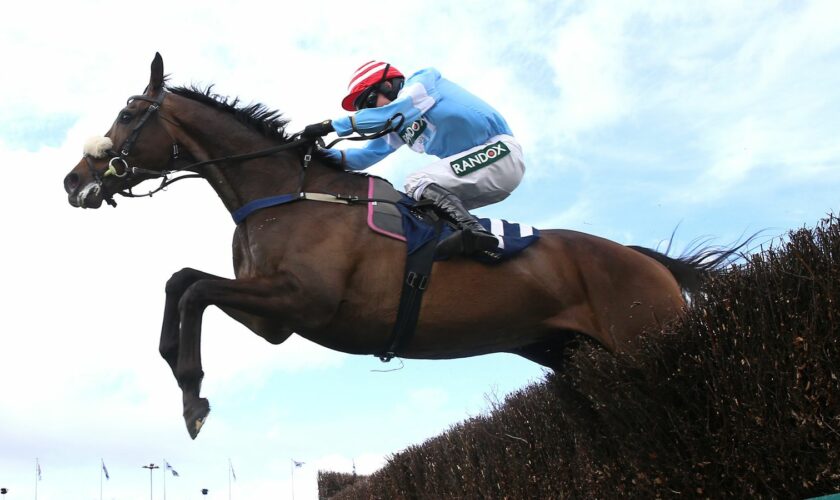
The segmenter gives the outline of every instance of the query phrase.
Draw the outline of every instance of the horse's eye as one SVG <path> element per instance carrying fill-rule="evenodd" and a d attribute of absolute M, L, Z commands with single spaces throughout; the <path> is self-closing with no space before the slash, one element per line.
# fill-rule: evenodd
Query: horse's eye
<path fill-rule="evenodd" d="M 120 113 L 119 117 L 119 121 L 122 123 L 127 123 L 131 120 L 133 116 L 130 112 L 126 111 L 124 111 Z"/>

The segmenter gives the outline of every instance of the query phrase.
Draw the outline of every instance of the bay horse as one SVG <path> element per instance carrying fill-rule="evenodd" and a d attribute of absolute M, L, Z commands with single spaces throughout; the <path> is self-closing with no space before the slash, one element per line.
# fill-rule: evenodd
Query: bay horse
<path fill-rule="evenodd" d="M 379 354 L 388 343 L 397 313 L 406 255 L 405 243 L 377 235 L 366 227 L 366 206 L 305 200 L 260 210 L 235 226 L 233 237 L 233 280 L 189 268 L 179 270 L 168 280 L 159 349 L 183 392 L 183 416 L 190 436 L 195 440 L 209 412 L 209 402 L 200 396 L 202 370 L 200 344 L 203 311 L 212 304 L 272 344 L 280 344 L 294 333 L 328 348 L 354 354 Z M 585 335 L 612 351 L 628 350 L 634 337 L 680 317 L 685 305 L 683 289 L 710 267 L 699 258 L 672 258 L 650 249 L 625 246 L 599 237 L 569 230 L 543 230 L 538 241 L 515 258 L 492 266 L 463 258 L 435 262 L 414 337 L 398 356 L 416 359 L 449 359 L 498 352 L 514 353 L 552 369 L 559 369 L 567 340 L 576 335 Z M 172 87 L 166 84 L 161 55 L 156 53 L 144 94 L 131 97 L 105 135 L 63 179 L 69 202 L 74 207 L 99 208 L 104 201 L 114 205 L 113 194 L 133 195 L 130 189 L 142 181 L 163 176 L 162 185 L 173 181 L 165 176 L 180 170 L 205 179 L 231 213 L 253 200 L 284 193 L 313 192 L 367 196 L 367 177 L 346 171 L 315 150 L 302 182 L 302 162 L 309 160 L 307 144 L 284 130 L 286 122 L 262 105 L 237 106 L 238 101 L 211 94 L 212 88 Z M 245 154 L 275 148 L 271 156 Z"/>

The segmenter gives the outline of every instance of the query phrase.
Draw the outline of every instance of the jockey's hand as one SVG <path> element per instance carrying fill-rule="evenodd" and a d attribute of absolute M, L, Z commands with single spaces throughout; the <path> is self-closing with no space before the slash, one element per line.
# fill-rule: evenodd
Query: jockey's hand
<path fill-rule="evenodd" d="M 310 139 L 315 139 L 327 135 L 335 130 L 330 120 L 324 120 L 323 122 L 307 125 L 304 129 L 302 133 L 302 137 Z"/>

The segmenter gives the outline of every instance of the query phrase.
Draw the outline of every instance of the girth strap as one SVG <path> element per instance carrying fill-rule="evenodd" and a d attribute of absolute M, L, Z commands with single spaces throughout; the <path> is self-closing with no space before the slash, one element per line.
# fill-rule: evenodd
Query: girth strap
<path fill-rule="evenodd" d="M 412 253 L 407 253 L 405 271 L 405 278 L 403 283 L 396 321 L 392 333 L 391 341 L 385 352 L 379 355 L 381 361 L 388 362 L 409 344 L 415 332 L 421 308 L 423 295 L 429 284 L 432 267 L 438 239 L 443 227 L 443 222 L 440 218 L 434 222 L 434 236 Z"/>

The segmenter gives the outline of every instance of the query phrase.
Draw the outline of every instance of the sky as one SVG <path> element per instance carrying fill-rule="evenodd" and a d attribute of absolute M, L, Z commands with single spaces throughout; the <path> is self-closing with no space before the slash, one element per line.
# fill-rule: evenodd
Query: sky
<path fill-rule="evenodd" d="M 700 237 L 722 245 L 758 231 L 765 246 L 791 229 L 811 226 L 840 207 L 840 4 L 833 1 L 601 1 L 453 2 L 431 0 L 423 3 L 311 1 L 304 3 L 236 1 L 113 3 L 83 0 L 59 4 L 24 2 L 0 19 L 0 154 L 6 190 L 0 201 L 4 295 L 0 327 L 0 483 L 10 498 L 62 499 L 164 498 L 176 499 L 204 498 L 317 498 L 317 470 L 369 473 L 381 468 L 388 456 L 488 410 L 493 401 L 544 376 L 543 368 L 515 356 L 499 354 L 461 360 L 382 362 L 372 356 L 352 356 L 328 350 L 296 337 L 274 347 L 212 307 L 203 320 L 204 394 L 213 411 L 196 441 L 190 440 L 182 420 L 180 390 L 157 351 L 166 280 L 183 266 L 232 277 L 230 242 L 234 226 L 215 194 L 201 181 L 181 182 L 150 199 L 118 199 L 118 209 L 76 210 L 68 204 L 61 180 L 80 159 L 85 138 L 105 133 L 128 96 L 144 90 L 154 52 L 160 52 L 173 85 L 215 84 L 215 92 L 283 111 L 291 130 L 345 113 L 338 106 L 353 69 L 369 59 L 387 60 L 407 74 L 430 66 L 492 104 L 504 115 L 525 151 L 527 174 L 511 198 L 475 213 L 548 228 L 575 229 L 625 243 L 663 248 L 673 231 L 676 255 Z M 401 186 L 406 175 L 432 160 L 404 148 L 369 170 Z M 179 472 L 178 477 L 140 467 L 165 460 Z M 111 476 L 100 484 L 102 459 Z"/>

